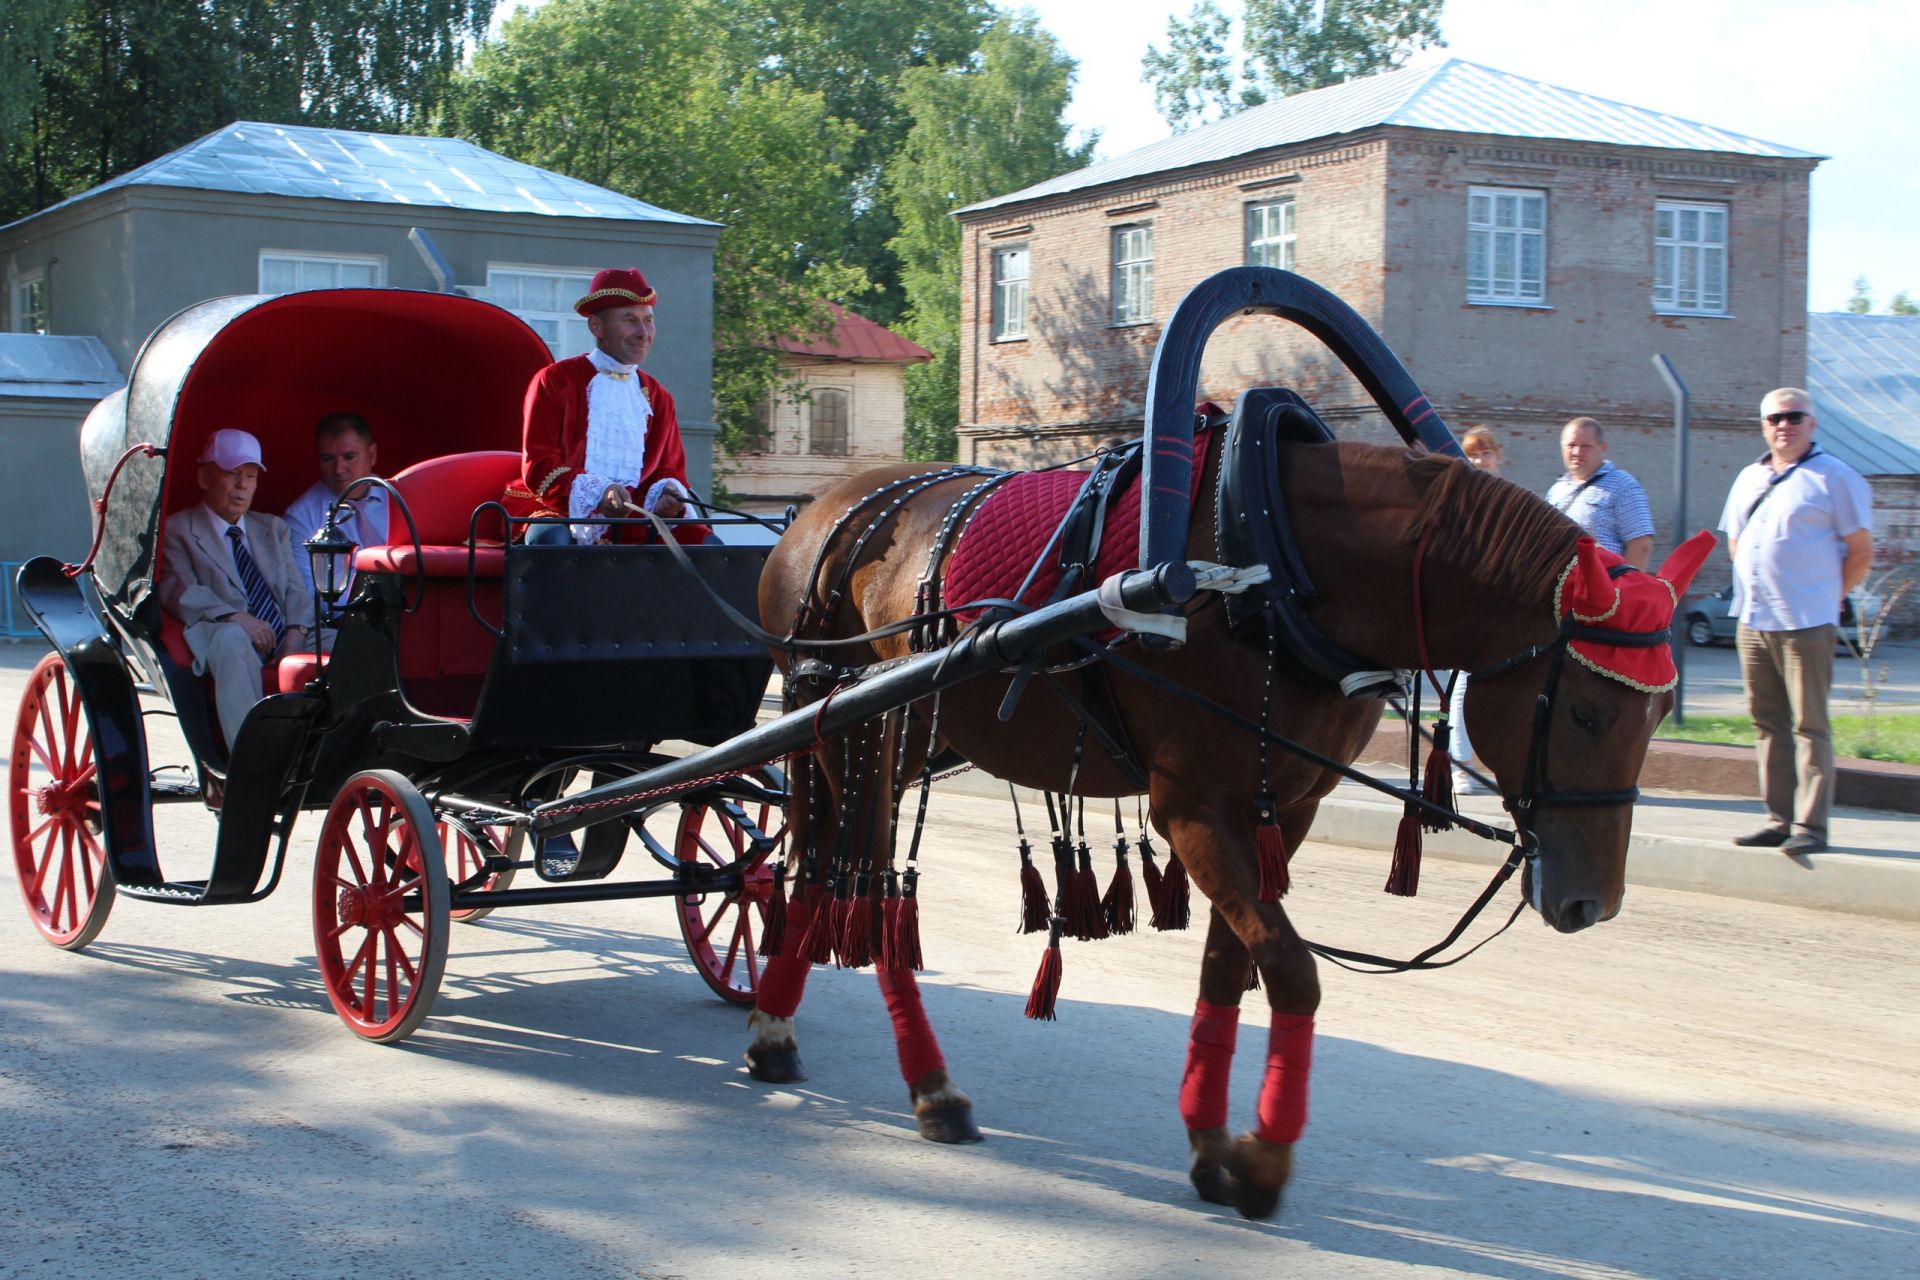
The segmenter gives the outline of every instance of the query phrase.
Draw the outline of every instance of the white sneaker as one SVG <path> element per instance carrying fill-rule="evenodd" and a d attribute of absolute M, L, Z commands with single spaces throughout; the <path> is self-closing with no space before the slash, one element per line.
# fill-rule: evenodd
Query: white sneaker
<path fill-rule="evenodd" d="M 1489 794 L 1489 789 L 1482 785 L 1468 773 L 1456 771 L 1452 775 L 1452 785 L 1455 796 L 1470 795 L 1482 795 Z"/>

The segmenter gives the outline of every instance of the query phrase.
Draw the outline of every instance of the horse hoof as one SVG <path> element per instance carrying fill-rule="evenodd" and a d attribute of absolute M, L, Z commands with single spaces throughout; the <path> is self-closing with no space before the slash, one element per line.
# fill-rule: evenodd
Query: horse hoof
<path fill-rule="evenodd" d="M 776 1048 L 754 1047 L 746 1052 L 745 1057 L 751 1078 L 765 1083 L 780 1084 L 806 1082 L 807 1077 L 796 1049 L 792 1047 Z"/>
<path fill-rule="evenodd" d="M 983 1140 L 983 1134 L 973 1121 L 970 1104 L 961 1103 L 943 1106 L 916 1112 L 916 1119 L 921 1136 L 936 1143 L 955 1144 L 978 1142 Z"/>
<path fill-rule="evenodd" d="M 1220 1205 L 1231 1205 L 1235 1203 L 1233 1193 L 1233 1180 L 1222 1166 L 1216 1163 L 1204 1164 L 1197 1163 L 1190 1169 L 1190 1180 L 1201 1200 Z"/>
<path fill-rule="evenodd" d="M 1292 1145 L 1265 1142 L 1250 1134 L 1242 1137 L 1223 1161 L 1231 1184 L 1233 1205 L 1243 1217 L 1254 1220 L 1267 1220 L 1277 1212 L 1292 1166 Z"/>

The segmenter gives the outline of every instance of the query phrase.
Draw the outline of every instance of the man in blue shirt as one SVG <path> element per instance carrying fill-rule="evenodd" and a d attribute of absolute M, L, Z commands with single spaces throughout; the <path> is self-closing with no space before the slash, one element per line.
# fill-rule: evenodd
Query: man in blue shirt
<path fill-rule="evenodd" d="M 1601 425 L 1592 417 L 1577 417 L 1566 424 L 1561 435 L 1561 450 L 1567 472 L 1549 488 L 1546 500 L 1581 526 L 1602 547 L 1621 556 L 1636 567 L 1645 570 L 1653 542 L 1654 526 L 1644 489 L 1634 477 L 1605 459 L 1608 448 Z"/>
<path fill-rule="evenodd" d="M 342 411 L 329 413 L 316 424 L 315 442 L 320 478 L 288 507 L 284 516 L 296 545 L 315 535 L 325 523 L 327 513 L 347 486 L 375 472 L 377 449 L 370 424 L 358 413 Z M 336 528 L 357 546 L 385 544 L 388 540 L 388 514 L 386 492 L 375 485 L 362 492 L 336 518 Z M 313 591 L 312 572 L 309 559 L 303 552 L 296 555 L 296 567 L 306 591 Z"/>
<path fill-rule="evenodd" d="M 1857 471 L 1820 449 L 1813 437 L 1817 423 L 1807 391 L 1782 387 L 1767 394 L 1760 407 L 1767 452 L 1736 476 L 1722 517 L 1741 603 L 1737 645 L 1755 731 L 1759 774 L 1769 825 L 1734 842 L 1800 854 L 1826 849 L 1834 773 L 1827 708 L 1841 599 L 1864 581 L 1873 558 L 1871 489 Z"/>

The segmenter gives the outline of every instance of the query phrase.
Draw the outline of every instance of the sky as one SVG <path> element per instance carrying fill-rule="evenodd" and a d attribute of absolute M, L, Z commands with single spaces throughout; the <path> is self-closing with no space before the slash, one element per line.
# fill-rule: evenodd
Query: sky
<path fill-rule="evenodd" d="M 1441 22 L 1449 48 L 1422 53 L 1417 63 L 1453 57 L 1827 156 L 1813 177 L 1809 304 L 1813 310 L 1840 310 L 1864 275 L 1877 312 L 1899 290 L 1920 301 L 1920 232 L 1911 211 L 1920 209 L 1920 2 L 1913 0 L 1457 0 L 1447 0 Z M 1140 58 L 1150 44 L 1164 43 L 1168 17 L 1189 12 L 1190 0 L 1022 0 L 1080 65 L 1069 121 L 1084 133 L 1100 132 L 1099 157 L 1110 158 L 1168 135 L 1140 73 Z M 1221 0 L 1222 8 L 1238 19 L 1240 0 Z M 528 0 L 501 0 L 501 17 Z"/>

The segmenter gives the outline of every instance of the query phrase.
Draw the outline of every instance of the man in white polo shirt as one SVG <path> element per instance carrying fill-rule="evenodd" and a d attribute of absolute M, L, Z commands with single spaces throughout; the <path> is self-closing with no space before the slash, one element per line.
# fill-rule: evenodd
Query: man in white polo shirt
<path fill-rule="evenodd" d="M 1759 777 L 1769 825 L 1734 842 L 1802 854 L 1826 849 L 1835 772 L 1827 707 L 1842 598 L 1863 583 L 1873 560 L 1871 489 L 1859 472 L 1820 449 L 1813 438 L 1817 424 L 1809 394 L 1795 387 L 1770 391 L 1761 404 L 1762 432 L 1768 451 L 1736 476 L 1720 523 L 1728 538 L 1741 605 L 1736 642 L 1755 731 Z"/>

